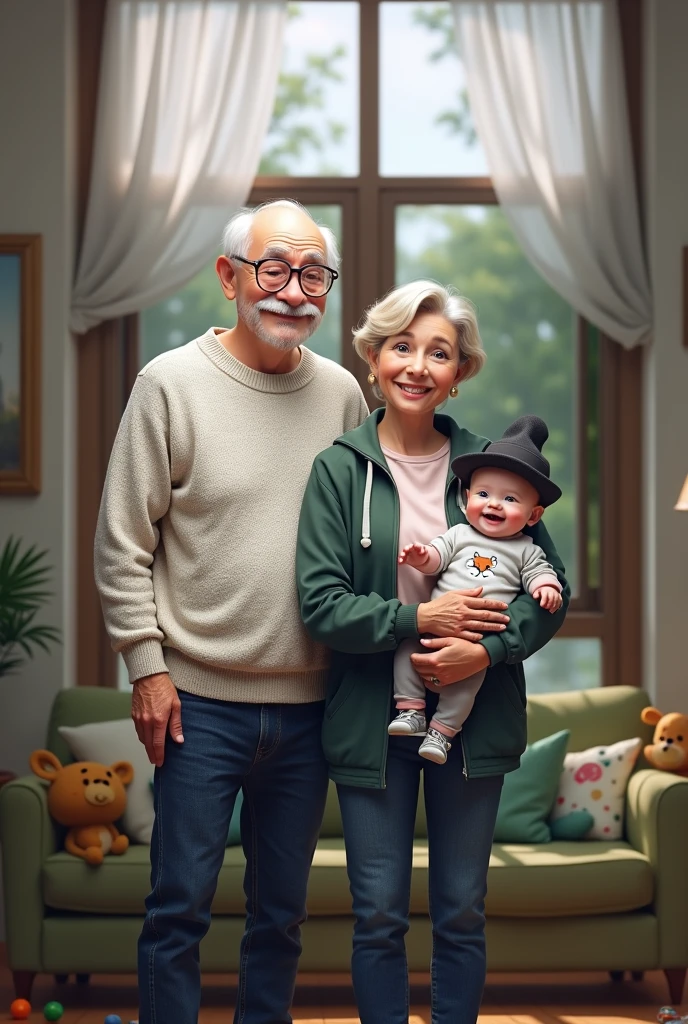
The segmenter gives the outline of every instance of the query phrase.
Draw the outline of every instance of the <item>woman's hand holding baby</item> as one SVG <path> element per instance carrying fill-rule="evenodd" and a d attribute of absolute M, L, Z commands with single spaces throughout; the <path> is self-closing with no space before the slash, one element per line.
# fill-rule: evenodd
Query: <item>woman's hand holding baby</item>
<path fill-rule="evenodd" d="M 562 599 L 560 591 L 556 588 L 550 585 L 543 585 L 534 590 L 532 595 L 535 600 L 539 602 L 542 608 L 549 611 L 552 614 L 559 610 L 562 604 Z"/>
<path fill-rule="evenodd" d="M 411 654 L 411 661 L 415 669 L 422 678 L 428 682 L 435 680 L 441 686 L 449 685 L 465 679 L 479 671 L 489 667 L 490 659 L 485 647 L 480 644 L 450 637 L 439 637 L 428 639 L 421 639 L 421 643 L 428 650 L 427 654 Z"/>
<path fill-rule="evenodd" d="M 483 587 L 479 587 L 471 590 L 453 591 L 418 606 L 417 617 L 418 633 L 423 634 L 430 633 L 437 637 L 454 637 L 473 642 L 481 641 L 484 632 L 502 632 L 510 620 L 503 612 L 508 606 L 505 602 L 481 597 Z"/>

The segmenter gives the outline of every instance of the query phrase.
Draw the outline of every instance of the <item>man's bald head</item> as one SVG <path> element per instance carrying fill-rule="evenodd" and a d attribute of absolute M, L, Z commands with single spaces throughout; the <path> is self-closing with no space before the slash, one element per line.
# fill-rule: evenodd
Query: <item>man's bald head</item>
<path fill-rule="evenodd" d="M 338 269 L 340 260 L 336 238 L 330 228 L 316 223 L 304 206 L 293 200 L 279 199 L 235 214 L 228 223 L 223 234 L 223 252 L 228 258 L 233 255 L 255 259 L 261 256 L 271 238 L 282 237 L 284 243 L 292 239 L 302 242 L 313 242 L 315 254 L 319 250 L 321 260 L 331 268 Z M 259 247 L 259 256 L 249 254 Z"/>

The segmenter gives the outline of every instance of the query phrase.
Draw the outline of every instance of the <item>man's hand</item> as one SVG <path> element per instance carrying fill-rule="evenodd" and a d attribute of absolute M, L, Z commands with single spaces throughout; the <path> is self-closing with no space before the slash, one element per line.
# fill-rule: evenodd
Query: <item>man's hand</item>
<path fill-rule="evenodd" d="M 557 588 L 550 585 L 543 585 L 535 590 L 532 595 L 535 600 L 539 602 L 542 608 L 547 610 L 552 614 L 559 610 L 563 602 L 560 591 Z"/>
<path fill-rule="evenodd" d="M 399 554 L 398 559 L 399 564 L 406 564 L 427 574 L 434 574 L 438 569 L 441 561 L 439 553 L 433 546 L 415 542 L 405 546 Z"/>
<path fill-rule="evenodd" d="M 161 673 L 138 679 L 134 684 L 132 702 L 132 717 L 139 740 L 144 744 L 150 762 L 157 767 L 163 766 L 165 741 L 168 729 L 173 740 L 178 743 L 183 743 L 181 716 L 181 705 L 176 688 L 167 673 Z"/>
<path fill-rule="evenodd" d="M 484 632 L 499 632 L 504 630 L 509 621 L 509 617 L 501 612 L 509 606 L 505 602 L 481 598 L 483 587 L 470 590 L 453 591 L 431 601 L 419 604 L 417 615 L 418 633 L 431 633 L 438 637 L 456 637 L 468 641 L 476 642 L 481 640 Z"/>
<path fill-rule="evenodd" d="M 420 642 L 432 652 L 427 654 L 411 654 L 411 660 L 414 668 L 424 680 L 430 681 L 435 680 L 442 686 L 458 682 L 489 666 L 490 662 L 489 655 L 483 646 L 477 643 L 451 637 L 423 639 Z"/>

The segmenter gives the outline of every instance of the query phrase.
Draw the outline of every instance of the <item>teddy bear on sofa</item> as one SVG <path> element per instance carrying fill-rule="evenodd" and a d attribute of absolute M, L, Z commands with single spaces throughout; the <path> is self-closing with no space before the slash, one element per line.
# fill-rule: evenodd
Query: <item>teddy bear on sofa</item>
<path fill-rule="evenodd" d="M 120 834 L 113 823 L 121 817 L 125 809 L 127 798 L 125 786 L 131 782 L 135 772 L 130 762 L 120 761 L 108 766 L 95 762 L 80 761 L 64 766 L 54 754 L 47 750 L 37 750 L 30 756 L 30 767 L 36 775 L 50 783 L 48 794 L 48 811 L 56 821 L 69 829 L 65 841 L 65 849 L 70 853 L 83 859 L 92 866 L 101 864 L 106 854 L 123 854 L 130 844 L 127 836 Z"/>
<path fill-rule="evenodd" d="M 675 773 L 684 776 L 688 776 L 688 715 L 676 712 L 665 714 L 653 707 L 646 707 L 641 714 L 642 721 L 655 727 L 653 742 L 644 747 L 644 757 L 655 768 Z"/>

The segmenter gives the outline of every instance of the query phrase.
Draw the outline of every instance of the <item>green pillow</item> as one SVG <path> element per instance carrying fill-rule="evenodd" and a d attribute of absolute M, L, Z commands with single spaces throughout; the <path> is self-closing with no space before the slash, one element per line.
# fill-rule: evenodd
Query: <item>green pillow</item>
<path fill-rule="evenodd" d="M 544 843 L 552 840 L 548 819 L 556 797 L 570 734 L 569 730 L 563 730 L 528 745 L 521 758 L 521 767 L 505 776 L 497 818 L 494 837 L 497 842 L 508 843 Z"/>
<path fill-rule="evenodd" d="M 240 825 L 240 814 L 243 801 L 243 790 L 239 790 L 235 803 L 230 823 L 226 846 L 236 846 L 241 844 Z M 151 777 L 150 784 L 152 790 L 154 786 L 154 781 Z"/>
<path fill-rule="evenodd" d="M 583 839 L 593 826 L 595 822 L 592 814 L 584 809 L 573 811 L 562 817 L 550 820 L 549 824 L 552 839 L 569 841 Z"/>

